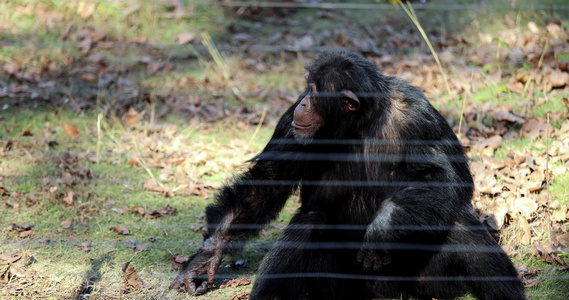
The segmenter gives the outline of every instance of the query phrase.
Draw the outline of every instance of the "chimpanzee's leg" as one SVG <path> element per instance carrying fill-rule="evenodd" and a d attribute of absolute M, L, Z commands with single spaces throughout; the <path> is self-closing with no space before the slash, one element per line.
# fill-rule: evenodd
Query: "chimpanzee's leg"
<path fill-rule="evenodd" d="M 345 278 L 353 275 L 357 266 L 355 262 L 355 255 L 358 249 L 346 249 L 346 243 L 333 242 L 328 233 L 322 216 L 316 212 L 308 212 L 295 215 L 273 248 L 264 259 L 257 275 L 251 294 L 249 299 L 292 299 L 296 300 L 305 298 L 312 299 L 363 299 L 367 293 L 365 280 L 349 280 Z M 311 293 L 310 289 L 318 292 Z"/>
<path fill-rule="evenodd" d="M 434 255 L 427 266 L 419 275 L 427 280 L 420 280 L 411 294 L 417 297 L 426 296 L 445 299 L 460 296 L 467 292 L 471 293 L 478 299 L 525 299 L 525 295 L 516 270 L 505 253 L 473 215 L 465 214 L 460 222 L 457 222 L 455 228 L 450 231 L 441 252 Z"/>
<path fill-rule="evenodd" d="M 383 202 L 376 216 L 367 229 L 364 245 L 358 255 L 365 269 L 372 270 L 394 277 L 409 278 L 405 280 L 396 280 L 400 291 L 407 291 L 417 297 L 453 298 L 469 291 L 480 299 L 524 299 L 523 292 L 516 278 L 516 271 L 509 259 L 488 233 L 482 230 L 465 230 L 460 227 L 472 228 L 481 225 L 471 213 L 470 203 L 457 201 L 453 190 L 418 188 L 407 188 Z M 377 281 L 376 288 L 381 294 L 382 282 Z M 429 281 L 428 276 L 440 277 L 435 281 Z M 469 280 L 460 277 L 480 277 Z M 497 278 L 485 280 L 481 277 Z M 417 277 L 426 279 L 413 280 Z"/>

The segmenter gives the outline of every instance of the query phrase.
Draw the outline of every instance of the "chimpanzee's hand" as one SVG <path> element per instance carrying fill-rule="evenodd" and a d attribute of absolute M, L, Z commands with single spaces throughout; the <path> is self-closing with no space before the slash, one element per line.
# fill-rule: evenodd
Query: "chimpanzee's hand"
<path fill-rule="evenodd" d="M 207 248 L 202 247 L 197 253 L 190 257 L 187 263 L 185 264 L 183 269 L 170 285 L 169 289 L 176 289 L 180 291 L 186 290 L 189 293 L 193 295 L 200 295 L 205 293 L 208 289 L 208 285 L 212 285 L 214 282 L 214 277 L 222 259 L 222 252 L 221 248 L 212 248 L 208 247 Z M 205 281 L 197 278 L 199 277 L 197 276 L 207 274 L 208 279 Z"/>
<path fill-rule="evenodd" d="M 391 255 L 385 250 L 374 247 L 373 243 L 364 243 L 364 244 L 357 254 L 357 261 L 362 263 L 364 269 L 367 270 L 379 271 L 385 266 L 391 263 Z"/>

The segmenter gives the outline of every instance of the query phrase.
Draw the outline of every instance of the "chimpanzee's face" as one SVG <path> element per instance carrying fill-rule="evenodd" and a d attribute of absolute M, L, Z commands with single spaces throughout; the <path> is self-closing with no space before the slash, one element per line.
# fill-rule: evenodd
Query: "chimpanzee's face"
<path fill-rule="evenodd" d="M 315 83 L 308 83 L 308 88 L 303 97 L 295 109 L 291 125 L 294 129 L 295 137 L 300 140 L 309 141 L 313 138 L 315 134 L 321 127 L 325 125 L 326 121 L 322 114 L 324 110 L 322 106 L 325 105 L 323 97 L 319 97 L 319 92 Z M 360 105 L 359 100 L 355 94 L 349 90 L 344 89 L 344 90 L 338 92 L 330 91 L 322 92 L 321 94 L 329 95 L 329 97 L 325 97 L 327 101 L 341 101 L 345 111 L 355 111 L 359 109 Z M 308 80 L 308 75 L 304 77 Z M 333 116 L 337 118 L 341 116 Z"/>

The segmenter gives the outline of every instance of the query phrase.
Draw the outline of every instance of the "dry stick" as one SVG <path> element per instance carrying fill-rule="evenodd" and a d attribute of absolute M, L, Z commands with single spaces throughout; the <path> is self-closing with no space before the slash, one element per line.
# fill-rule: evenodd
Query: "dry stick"
<path fill-rule="evenodd" d="M 417 28 L 418 29 L 430 50 L 438 66 L 440 72 L 443 77 L 447 91 L 447 92 L 451 97 L 451 92 L 448 80 L 439 59 L 427 36 L 419 22 L 417 16 L 416 16 L 411 4 L 407 1 L 408 9 L 400 0 L 396 0 L 399 4 L 406 13 Z"/>
<path fill-rule="evenodd" d="M 96 156 L 97 164 L 101 163 L 100 162 L 100 157 L 101 139 L 102 134 L 101 129 L 101 121 L 103 114 L 99 112 L 97 116 L 97 139 Z"/>
<path fill-rule="evenodd" d="M 266 114 L 267 108 L 265 107 L 261 116 L 259 123 L 256 128 L 247 145 L 245 146 L 248 148 L 258 133 L 262 125 Z"/>
<path fill-rule="evenodd" d="M 550 240 L 551 242 L 552 228 L 553 228 L 551 219 L 551 215 L 549 210 L 550 200 L 550 195 L 549 186 L 550 182 L 549 167 L 549 132 L 550 120 L 549 116 L 550 114 L 548 111 L 546 115 L 547 117 L 546 138 L 546 169 L 545 167 L 546 174 L 545 174 L 547 193 L 547 202 L 548 208 L 546 212 L 548 219 L 548 223 L 550 235 Z"/>
<path fill-rule="evenodd" d="M 137 158 L 140 164 L 146 171 L 150 176 L 151 178 L 155 180 L 160 187 L 163 187 L 163 184 L 158 180 L 155 177 L 151 171 L 142 157 L 142 156 L 139 150 L 138 145 L 136 142 L 136 140 L 133 136 L 132 140 L 135 152 L 136 152 Z"/>
<path fill-rule="evenodd" d="M 214 61 L 220 70 L 224 78 L 228 83 L 232 91 L 235 96 L 239 101 L 244 102 L 244 98 L 242 96 L 240 92 L 232 83 L 228 69 L 220 53 L 213 43 L 210 35 L 206 32 L 201 32 L 203 42 L 208 50 Z"/>
<path fill-rule="evenodd" d="M 437 64 L 440 72 L 443 78 L 448 95 L 452 97 L 451 91 L 448 80 L 441 63 L 432 45 L 425 32 L 420 24 L 413 8 L 411 4 L 407 1 L 407 7 L 403 4 L 401 0 L 397 0 L 398 3 L 408 16 L 420 32 Z M 458 135 L 460 139 L 460 129 L 462 125 L 463 119 L 462 111 L 461 113 L 459 124 L 459 130 Z M 464 99 L 462 108 L 464 109 L 465 100 Z"/>

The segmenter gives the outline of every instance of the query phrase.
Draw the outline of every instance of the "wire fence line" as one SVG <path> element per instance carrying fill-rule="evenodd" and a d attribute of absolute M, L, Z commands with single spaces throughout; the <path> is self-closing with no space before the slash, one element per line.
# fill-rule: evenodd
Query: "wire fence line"
<path fill-rule="evenodd" d="M 310 142 L 311 145 L 358 145 L 362 146 L 367 145 L 392 145 L 415 146 L 435 146 L 440 145 L 459 146 L 463 145 L 457 140 L 433 140 L 413 139 L 409 140 L 387 139 L 315 139 Z M 130 136 L 126 139 L 122 137 L 112 138 L 104 136 L 113 134 L 102 134 L 102 137 L 86 136 L 80 136 L 76 138 L 52 136 L 48 137 L 32 136 L 0 136 L 0 142 L 37 142 L 48 141 L 62 143 L 85 142 L 93 142 L 97 141 L 104 142 L 116 142 L 117 140 L 128 141 L 138 141 L 152 139 L 153 141 L 166 142 L 178 139 L 178 137 L 156 137 L 152 136 L 146 137 L 142 137 Z M 271 144 L 294 145 L 305 145 L 305 142 L 290 138 L 277 138 L 269 140 Z M 59 151 L 49 150 L 43 150 L 36 153 L 70 154 L 73 155 L 96 153 L 93 151 L 85 151 L 63 150 Z M 28 153 L 34 153 L 33 151 Z"/>
<path fill-rule="evenodd" d="M 237 7 L 260 7 L 283 8 L 309 8 L 332 9 L 369 10 L 392 10 L 400 6 L 387 3 L 363 3 L 351 2 L 343 3 L 321 2 L 303 1 L 305 2 L 290 2 L 280 1 L 276 2 L 262 1 L 196 1 L 189 3 L 194 5 L 207 6 L 214 5 L 218 6 Z M 413 9 L 422 10 L 450 11 L 461 10 L 486 10 L 490 9 L 501 10 L 547 10 L 551 9 L 556 10 L 569 10 L 569 5 L 564 2 L 547 4 L 539 3 L 516 3 L 513 1 L 506 0 L 504 1 L 496 1 L 502 3 L 489 5 L 482 1 L 476 4 L 454 3 L 412 3 Z"/>
<path fill-rule="evenodd" d="M 324 278 L 333 279 L 356 280 L 364 280 L 385 282 L 404 281 L 422 281 L 453 282 L 464 281 L 468 282 L 491 281 L 520 281 L 519 277 L 513 276 L 423 276 L 419 277 L 415 276 L 390 276 L 364 275 L 341 273 L 308 273 L 292 273 L 270 274 L 258 274 L 254 277 L 257 279 L 279 279 L 302 278 Z M 569 279 L 569 275 L 539 275 L 540 280 L 556 281 Z M 233 279 L 240 276 L 247 277 L 251 274 L 228 274 L 218 273 L 214 276 L 219 279 Z M 159 273 L 158 271 L 157 276 L 165 279 L 172 279 L 176 276 L 168 273 Z M 198 280 L 207 280 L 207 275 L 198 276 Z"/>
<path fill-rule="evenodd" d="M 248 51 L 259 52 L 270 52 L 274 53 L 289 52 L 293 53 L 302 52 L 318 52 L 334 50 L 339 48 L 332 46 L 310 46 L 306 47 L 291 45 L 279 45 L 253 44 L 241 46 L 237 46 L 224 44 L 220 44 L 215 47 L 222 52 L 240 53 Z M 197 44 L 183 44 L 145 43 L 146 44 L 137 43 L 113 42 L 109 44 L 105 44 L 105 48 L 145 48 L 159 50 L 183 50 L 188 49 L 193 50 L 201 55 L 210 53 L 205 45 Z M 381 45 L 375 45 L 375 49 L 361 50 L 365 52 L 374 52 L 389 54 L 397 54 L 418 53 L 430 54 L 430 50 L 426 45 L 422 46 L 403 46 Z M 0 47 L 31 47 L 29 46 L 40 48 L 50 47 L 71 48 L 77 48 L 77 42 L 32 42 L 28 41 L 24 42 L 0 41 Z M 479 46 L 441 45 L 435 45 L 434 50 L 442 50 L 452 53 L 474 53 L 478 51 L 485 51 L 494 52 L 501 46 L 489 46 L 483 47 Z M 541 49 L 524 49 L 524 53 L 532 54 L 541 53 Z M 565 51 L 569 49 L 566 45 L 551 45 L 561 51 Z M 344 48 L 360 49 L 357 46 L 345 46 Z M 93 48 L 101 43 L 93 42 Z M 137 55 L 142 57 L 145 55 Z"/>
<path fill-rule="evenodd" d="M 255 230 L 268 229 L 285 230 L 283 229 L 296 230 L 339 231 L 364 231 L 370 226 L 365 224 L 301 224 L 297 223 L 283 224 L 274 222 L 267 224 L 241 223 L 232 224 L 229 228 L 239 230 Z M 154 224 L 147 221 L 147 218 L 143 218 L 143 215 L 137 212 L 139 206 L 132 206 L 128 207 L 107 207 L 108 210 L 118 215 L 128 212 L 135 214 L 140 214 L 141 219 L 138 221 L 132 221 L 125 225 L 137 227 L 151 227 L 155 229 L 162 229 L 166 230 L 177 229 L 194 229 L 199 230 L 204 229 L 206 225 L 213 228 L 222 227 L 228 224 L 215 224 L 217 223 L 205 224 L 204 222 L 194 223 L 189 223 L 185 222 L 173 224 L 162 222 Z M 381 229 L 387 231 L 452 231 L 456 232 L 479 231 L 487 231 L 488 229 L 483 225 L 438 225 L 434 224 L 418 225 L 401 225 L 393 224 Z M 12 222 L 10 223 L 0 223 L 3 226 L 8 226 L 12 224 L 23 224 L 24 227 L 29 225 L 35 228 L 61 228 L 61 223 L 51 222 L 17 223 Z M 73 224 L 72 226 L 80 229 L 85 228 L 107 228 L 118 224 L 115 222 L 101 222 L 97 223 L 87 222 Z M 153 212 L 160 212 L 164 207 L 145 210 L 145 213 L 152 215 Z M 160 218 L 166 218 L 174 212 L 174 209 L 164 213 Z M 198 219 L 204 219 L 206 214 L 201 214 Z M 267 244 L 266 240 L 258 243 Z M 151 217 L 156 220 L 158 217 Z M 243 245 L 250 242 L 243 242 Z M 426 244 L 431 246 L 434 244 Z"/>
<path fill-rule="evenodd" d="M 467 182 L 463 183 L 459 182 L 425 182 L 411 181 L 407 182 L 399 181 L 363 181 L 355 180 L 351 181 L 343 180 L 304 180 L 300 181 L 288 180 L 237 180 L 232 183 L 236 185 L 259 186 L 292 186 L 300 183 L 304 186 L 330 186 L 353 187 L 411 187 L 422 188 L 435 187 L 456 188 L 475 187 L 475 185 Z M 143 180 L 127 179 L 99 178 L 74 178 L 73 181 L 77 183 L 100 184 L 117 184 L 129 186 L 135 184 L 141 184 L 147 181 L 148 179 Z M 42 183 L 46 182 L 55 183 L 64 183 L 69 181 L 61 178 L 47 176 L 45 177 L 3 177 L 2 181 L 17 183 L 31 182 Z"/>
<path fill-rule="evenodd" d="M 399 7 L 397 5 L 386 3 L 368 3 L 351 1 L 345 3 L 304 0 L 296 1 L 197 1 L 189 0 L 186 5 L 207 6 L 238 7 L 284 8 L 309 9 L 324 9 L 328 10 L 337 9 L 366 10 L 392 10 Z M 487 10 L 489 9 L 502 10 L 569 10 L 569 4 L 563 1 L 550 1 L 549 4 L 540 2 L 536 3 L 519 3 L 509 0 L 494 0 L 491 6 L 483 1 L 476 3 L 456 3 L 453 1 L 446 3 L 433 3 L 429 0 L 424 3 L 412 3 L 414 9 L 419 10 L 451 11 L 456 10 Z M 105 2 L 131 4 L 138 4 L 165 5 L 164 2 L 157 0 L 113 0 Z M 40 2 L 45 0 L 36 0 Z M 54 2 L 61 2 L 62 0 L 56 1 Z"/>
<path fill-rule="evenodd" d="M 23 241 L 5 240 L 0 240 L 4 245 L 19 246 L 31 246 L 44 247 L 53 245 L 73 247 L 76 246 L 80 247 L 86 244 L 90 246 L 123 248 L 125 242 L 132 242 L 133 246 L 149 243 L 155 248 L 159 249 L 180 248 L 191 246 L 193 248 L 198 247 L 202 244 L 196 242 L 192 243 L 177 241 L 171 241 L 167 240 L 158 242 L 151 242 L 147 239 L 138 239 L 125 235 L 125 240 L 112 242 L 89 239 L 73 240 L 55 239 L 47 238 Z M 502 253 L 503 249 L 497 245 L 493 246 L 469 244 L 436 244 L 414 243 L 388 242 L 381 243 L 365 243 L 365 249 L 370 250 L 409 251 L 431 252 L 438 253 Z M 364 242 L 285 242 L 281 241 L 267 242 L 261 242 L 257 241 L 249 242 L 233 242 L 233 241 L 222 246 L 227 250 L 248 248 L 255 249 L 269 250 L 274 247 L 281 249 L 324 250 L 360 250 L 364 246 Z M 569 253 L 567 250 L 561 250 L 555 249 L 549 253 L 556 254 L 565 254 Z M 105 230 L 117 224 L 110 224 L 107 227 L 99 226 Z M 76 226 L 78 229 L 86 227 Z M 131 248 L 131 244 L 129 243 L 127 248 Z M 52 228 L 60 228 L 60 226 L 55 226 Z"/>

